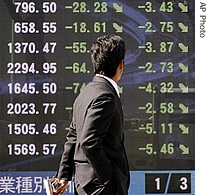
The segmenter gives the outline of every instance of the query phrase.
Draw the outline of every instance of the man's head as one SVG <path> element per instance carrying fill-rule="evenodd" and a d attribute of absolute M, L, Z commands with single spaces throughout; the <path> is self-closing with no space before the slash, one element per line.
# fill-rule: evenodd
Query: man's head
<path fill-rule="evenodd" d="M 102 74 L 110 78 L 115 78 L 116 83 L 120 78 L 123 70 L 124 61 L 125 53 L 125 43 L 123 39 L 119 36 L 115 35 L 106 35 L 98 38 L 97 39 L 93 44 L 90 51 L 91 55 L 91 58 L 94 69 L 95 74 Z"/>

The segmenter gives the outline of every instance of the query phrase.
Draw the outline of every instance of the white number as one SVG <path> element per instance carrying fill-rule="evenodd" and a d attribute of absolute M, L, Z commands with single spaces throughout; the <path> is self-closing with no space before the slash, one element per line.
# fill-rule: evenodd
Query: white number
<path fill-rule="evenodd" d="M 8 150 L 9 155 L 13 155 L 13 154 L 17 156 L 22 155 L 35 155 L 36 153 L 36 148 L 35 144 L 13 144 L 15 145 L 10 144 L 9 143 L 8 148 L 9 152 Z"/>
<path fill-rule="evenodd" d="M 44 128 L 43 129 L 43 133 L 46 134 L 50 134 L 55 135 L 57 131 L 56 124 L 54 123 L 50 124 L 45 124 Z"/>
<path fill-rule="evenodd" d="M 56 24 L 56 22 L 43 22 L 43 33 L 56 33 L 57 29 Z"/>
<path fill-rule="evenodd" d="M 181 177 L 180 180 L 181 183 L 180 188 L 181 190 L 185 190 L 188 189 L 188 184 L 187 183 L 188 181 L 186 177 Z"/>
<path fill-rule="evenodd" d="M 55 50 L 57 43 L 55 42 L 49 42 L 51 43 L 47 42 L 47 44 L 46 42 L 43 48 L 43 52 L 46 53 L 54 53 L 55 51 Z"/>
<path fill-rule="evenodd" d="M 14 83 L 9 83 L 8 86 L 9 90 L 9 94 L 14 94 L 12 93 L 18 94 L 22 93 L 29 94 L 34 94 L 36 92 L 35 83 L 26 83 L 22 85 L 23 84 L 18 83 L 12 84 Z"/>
<path fill-rule="evenodd" d="M 12 104 L 14 103 L 8 103 L 7 106 L 8 109 L 7 112 L 8 115 L 17 114 L 17 115 L 24 114 L 22 115 L 31 114 L 35 114 L 36 112 L 35 107 L 36 107 L 34 103 L 21 103 L 23 104 L 18 103 Z"/>
<path fill-rule="evenodd" d="M 34 33 L 36 32 L 36 28 L 35 28 L 36 26 L 34 22 L 25 22 L 19 23 L 21 22 L 15 22 L 14 25 L 14 32 L 17 33 L 24 33 L 22 34 L 29 33 Z"/>
<path fill-rule="evenodd" d="M 56 83 L 43 83 L 43 93 L 46 94 L 50 94 L 48 93 L 55 94 L 57 91 L 57 87 Z"/>
<path fill-rule="evenodd" d="M 43 73 L 48 74 L 48 73 L 52 73 L 53 74 L 57 72 L 57 64 L 53 62 L 54 63 L 50 63 L 47 62 L 43 63 Z"/>
<path fill-rule="evenodd" d="M 43 4 L 43 8 L 42 8 L 44 13 L 55 13 L 57 10 L 57 4 L 54 2 L 44 2 Z"/>
<path fill-rule="evenodd" d="M 15 63 L 11 63 L 11 62 L 7 64 L 8 69 L 7 73 L 10 74 L 21 74 L 21 73 L 25 74 L 30 73 L 34 73 L 36 72 L 35 67 L 35 63 L 33 63 L 29 64 L 25 62 L 21 63 L 17 62 Z"/>
<path fill-rule="evenodd" d="M 160 190 L 161 189 L 160 185 L 161 187 L 160 182 L 160 178 L 159 177 L 155 179 L 156 185 L 156 190 Z"/>
<path fill-rule="evenodd" d="M 36 9 L 35 8 L 35 3 L 33 2 L 28 2 L 30 3 L 26 2 L 16 2 L 14 3 L 16 7 L 15 12 L 16 10 L 16 13 L 22 12 L 23 13 L 29 13 L 27 12 L 31 13 L 35 13 Z"/>
<path fill-rule="evenodd" d="M 35 3 L 33 2 L 16 2 L 14 3 L 16 7 L 15 9 L 16 13 L 22 12 L 23 13 L 38 13 L 39 11 L 40 10 L 36 10 Z M 43 2 L 42 7 L 43 14 L 44 13 L 55 13 L 57 10 L 57 4 L 54 2 Z"/>
<path fill-rule="evenodd" d="M 34 135 L 36 131 L 35 126 L 35 124 L 28 124 L 25 123 L 21 124 L 8 124 L 8 129 L 9 135 L 12 135 L 14 133 L 16 135 L 21 135 L 19 134 L 28 135 L 26 134 Z"/>
<path fill-rule="evenodd" d="M 10 54 L 14 52 L 15 53 L 17 54 L 22 53 L 35 53 L 36 51 L 36 44 L 33 42 L 28 42 L 30 43 L 26 42 L 20 43 L 21 42 L 17 42 L 13 44 L 11 43 L 8 44 L 9 50 L 9 52 Z"/>
<path fill-rule="evenodd" d="M 54 155 L 55 154 L 55 150 L 57 146 L 57 144 L 43 144 L 43 154 L 46 155 Z"/>
<path fill-rule="evenodd" d="M 43 103 L 44 110 L 44 114 L 48 114 L 49 111 L 50 113 L 51 114 L 55 114 L 55 110 L 57 105 L 57 103 Z"/>

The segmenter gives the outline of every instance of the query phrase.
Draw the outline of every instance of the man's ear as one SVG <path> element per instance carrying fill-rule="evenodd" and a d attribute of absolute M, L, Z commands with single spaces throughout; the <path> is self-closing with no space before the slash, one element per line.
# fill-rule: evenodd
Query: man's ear
<path fill-rule="evenodd" d="M 119 63 L 119 69 L 123 71 L 124 67 L 124 59 L 120 61 L 122 62 Z"/>
<path fill-rule="evenodd" d="M 123 72 L 124 66 L 124 60 L 121 60 L 117 68 L 116 73 L 111 79 L 112 79 L 117 83 L 120 79 Z"/>

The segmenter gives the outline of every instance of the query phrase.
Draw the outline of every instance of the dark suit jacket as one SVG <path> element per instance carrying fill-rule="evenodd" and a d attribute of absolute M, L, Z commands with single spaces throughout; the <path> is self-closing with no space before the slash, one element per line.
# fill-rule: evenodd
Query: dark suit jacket
<path fill-rule="evenodd" d="M 92 82 L 85 87 L 75 101 L 72 120 L 69 133 L 67 135 L 67 140 L 64 146 L 64 152 L 62 156 L 59 169 L 56 176 L 67 180 L 71 180 L 74 173 L 81 186 L 83 187 L 97 175 L 101 182 L 103 183 L 111 179 L 115 180 L 118 190 L 118 194 L 123 195 L 127 194 L 130 180 L 129 173 L 128 163 L 124 147 L 123 120 L 123 113 L 121 103 L 116 91 L 110 82 L 104 78 L 95 76 Z"/>

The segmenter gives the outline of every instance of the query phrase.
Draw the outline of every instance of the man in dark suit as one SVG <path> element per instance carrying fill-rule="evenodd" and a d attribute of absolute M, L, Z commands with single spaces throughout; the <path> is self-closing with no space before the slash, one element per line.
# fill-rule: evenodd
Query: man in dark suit
<path fill-rule="evenodd" d="M 56 177 L 61 185 L 57 189 L 57 194 L 64 193 L 69 180 L 71 180 L 74 174 L 75 190 L 75 194 L 84 195 L 94 195 L 98 194 L 103 195 L 127 195 L 130 181 L 129 170 L 128 163 L 124 146 L 123 121 L 123 112 L 118 90 L 117 83 L 120 79 L 123 72 L 125 51 L 125 43 L 121 37 L 114 35 L 107 35 L 98 38 L 93 44 L 90 52 L 95 74 L 93 81 L 88 84 L 81 92 L 75 101 L 74 105 L 73 116 L 69 131 L 67 135 L 67 140 L 64 146 L 64 150 Z"/>

